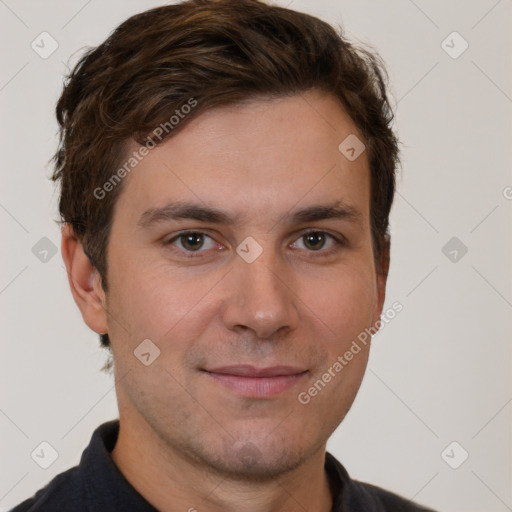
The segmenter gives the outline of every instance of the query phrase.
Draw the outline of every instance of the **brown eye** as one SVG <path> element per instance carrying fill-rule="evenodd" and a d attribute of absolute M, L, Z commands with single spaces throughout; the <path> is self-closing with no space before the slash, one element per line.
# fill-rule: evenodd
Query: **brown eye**
<path fill-rule="evenodd" d="M 338 251 L 341 247 L 346 246 L 346 244 L 341 234 L 339 239 L 335 236 L 323 231 L 311 230 L 303 233 L 291 246 L 295 249 L 300 249 L 310 253 L 318 253 L 318 256 L 327 256 Z"/>
<path fill-rule="evenodd" d="M 316 250 L 320 249 L 325 245 L 326 239 L 325 233 L 319 232 L 310 232 L 303 235 L 303 239 L 306 245 L 309 249 Z"/>
<path fill-rule="evenodd" d="M 201 254 L 207 251 L 218 247 L 218 244 L 207 234 L 200 232 L 189 231 L 178 234 L 164 244 L 170 246 L 182 253 L 196 253 Z"/>
<path fill-rule="evenodd" d="M 180 239 L 182 247 L 187 250 L 194 251 L 199 250 L 204 243 L 204 236 L 199 233 L 188 233 L 186 234 L 180 235 L 179 239 Z"/>

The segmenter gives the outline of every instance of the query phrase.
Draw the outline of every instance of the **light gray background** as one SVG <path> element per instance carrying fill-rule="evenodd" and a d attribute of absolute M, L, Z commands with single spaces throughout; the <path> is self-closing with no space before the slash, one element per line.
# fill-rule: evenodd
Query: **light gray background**
<path fill-rule="evenodd" d="M 388 66 L 397 113 L 396 126 L 403 144 L 402 165 L 391 221 L 393 247 L 387 306 L 399 300 L 405 309 L 375 338 L 368 371 L 353 408 L 329 442 L 328 449 L 343 462 L 352 476 L 387 488 L 443 511 L 511 511 L 511 307 L 511 155 L 511 1 L 342 0 L 289 0 L 276 2 L 344 25 L 347 35 L 377 47 Z M 57 197 L 45 166 L 56 147 L 56 124 L 53 113 L 68 58 L 73 64 L 83 47 L 101 43 L 111 30 L 128 16 L 162 3 L 154 1 L 30 1 L 0 0 L 2 48 L 0 77 L 2 187 L 0 195 L 0 223 L 3 235 L 0 291 L 2 351 L 0 377 L 0 510 L 8 509 L 35 492 L 57 474 L 76 464 L 94 429 L 104 421 L 118 417 L 112 378 L 99 371 L 104 359 L 95 335 L 84 325 L 69 291 L 60 253 L 43 262 L 34 255 L 31 248 L 44 236 L 60 248 L 59 230 L 55 223 Z M 60 457 L 47 469 L 41 469 L 29 455 L 44 440 L 56 449 Z M 451 469 L 440 454 L 454 440 L 470 455 L 458 469 Z M 468 50 L 453 60 L 440 45 L 455 30 L 470 44 Z M 44 60 L 30 46 L 43 30 L 49 32 L 60 47 Z M 469 249 L 453 263 L 441 250 L 455 236 Z M 461 48 L 462 40 L 447 39 L 452 52 Z M 462 452 L 459 447 L 449 454 L 456 463 Z"/>

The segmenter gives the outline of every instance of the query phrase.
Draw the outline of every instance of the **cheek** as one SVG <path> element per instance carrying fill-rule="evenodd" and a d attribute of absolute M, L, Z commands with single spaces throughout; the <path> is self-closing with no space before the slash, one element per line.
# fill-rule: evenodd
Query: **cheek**
<path fill-rule="evenodd" d="M 311 298 L 312 303 L 316 303 L 324 333 L 322 347 L 324 355 L 322 366 L 318 367 L 303 392 L 298 398 L 299 402 L 319 412 L 323 419 L 324 428 L 331 434 L 350 408 L 354 400 L 364 375 L 367 364 L 371 339 L 366 330 L 370 327 L 375 300 L 375 284 L 371 272 L 363 270 L 339 278 L 339 283 L 331 282 L 325 286 L 323 296 L 319 288 L 315 288 L 315 296 Z"/>
<path fill-rule="evenodd" d="M 376 285 L 373 272 L 366 267 L 348 269 L 332 273 L 323 279 L 316 279 L 308 282 L 303 291 L 304 302 L 310 309 L 323 323 L 326 329 L 336 341 L 336 345 L 342 345 L 347 342 L 347 338 L 356 336 L 366 328 L 370 326 L 376 298 Z"/>
<path fill-rule="evenodd" d="M 147 262 L 134 260 L 133 262 L 124 261 L 121 272 L 112 274 L 109 302 L 109 310 L 114 318 L 122 321 L 132 340 L 149 338 L 161 343 L 165 339 L 173 336 L 173 331 L 178 332 L 185 322 L 191 329 L 195 324 L 199 328 L 205 318 L 199 314 L 208 300 L 208 291 L 213 289 L 219 279 L 217 275 L 205 273 L 201 276 L 191 276 L 189 272 L 181 272 L 175 268 L 171 271 L 162 264 L 152 265 Z"/>

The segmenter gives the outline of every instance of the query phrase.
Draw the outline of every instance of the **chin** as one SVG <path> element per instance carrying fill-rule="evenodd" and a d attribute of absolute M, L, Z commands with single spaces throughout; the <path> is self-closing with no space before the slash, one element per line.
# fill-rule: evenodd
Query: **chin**
<path fill-rule="evenodd" d="M 245 440 L 237 441 L 230 440 L 222 446 L 215 446 L 209 445 L 208 449 L 196 454 L 202 459 L 202 463 L 207 465 L 213 470 L 227 478 L 240 481 L 270 481 L 297 468 L 315 452 L 315 447 L 303 448 L 297 441 L 293 442 L 291 437 L 284 439 L 271 439 L 265 434 L 259 442 L 249 437 Z"/>
<path fill-rule="evenodd" d="M 239 452 L 233 453 L 227 458 L 221 460 L 217 460 L 214 469 L 232 480 L 256 482 L 254 481 L 266 482 L 271 481 L 295 469 L 303 462 L 303 458 L 284 453 L 270 456 L 263 455 L 259 452 L 255 452 L 250 443 L 246 446 L 241 448 Z"/>

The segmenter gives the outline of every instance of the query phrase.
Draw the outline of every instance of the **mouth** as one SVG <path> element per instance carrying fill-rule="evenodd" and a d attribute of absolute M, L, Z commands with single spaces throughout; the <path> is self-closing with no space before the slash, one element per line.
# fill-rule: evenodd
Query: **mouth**
<path fill-rule="evenodd" d="M 277 395 L 291 388 L 304 379 L 309 370 L 300 367 L 282 366 L 276 366 L 261 368 L 257 368 L 251 365 L 238 365 L 236 366 L 228 366 L 201 370 L 212 380 L 244 397 L 251 398 L 269 398 Z"/>

